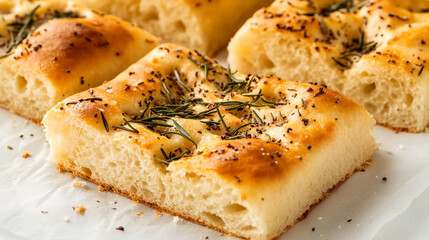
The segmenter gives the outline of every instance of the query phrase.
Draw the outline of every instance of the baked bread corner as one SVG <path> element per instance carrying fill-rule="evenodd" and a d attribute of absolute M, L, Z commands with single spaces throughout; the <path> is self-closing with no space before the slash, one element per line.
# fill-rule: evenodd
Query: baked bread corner
<path fill-rule="evenodd" d="M 0 33 L 4 36 L 0 40 L 3 44 L 2 55 L 0 59 L 0 105 L 18 114 L 39 123 L 47 111 L 60 101 L 73 94 L 99 85 L 104 81 L 112 78 L 143 56 L 158 44 L 156 38 L 144 31 L 116 17 L 97 13 L 71 1 L 16 1 L 12 4 L 0 5 L 5 8 L 0 21 Z M 9 31 L 13 32 L 13 38 L 10 37 Z M 10 23 L 20 23 L 14 25 Z"/>
<path fill-rule="evenodd" d="M 410 1 L 389 0 L 351 1 L 320 0 L 304 1 L 295 0 L 287 1 L 277 0 L 269 7 L 258 11 L 236 34 L 229 45 L 229 61 L 232 68 L 244 73 L 255 73 L 278 76 L 289 80 L 321 83 L 352 98 L 368 110 L 379 124 L 412 132 L 426 131 L 429 122 L 429 73 L 425 64 L 429 59 L 429 23 L 429 13 L 424 12 L 429 8 L 429 2 L 424 0 Z"/>

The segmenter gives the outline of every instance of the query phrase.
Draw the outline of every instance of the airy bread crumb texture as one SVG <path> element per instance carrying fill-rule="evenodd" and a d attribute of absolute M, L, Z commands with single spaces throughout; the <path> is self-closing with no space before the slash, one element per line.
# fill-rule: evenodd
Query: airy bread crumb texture
<path fill-rule="evenodd" d="M 229 61 L 232 68 L 244 73 L 254 73 L 278 76 L 291 81 L 316 82 L 324 84 L 352 98 L 368 110 L 379 124 L 413 132 L 425 131 L 429 121 L 429 72 L 425 62 L 429 59 L 429 33 L 429 13 L 424 13 L 429 4 L 426 0 L 410 1 L 386 0 L 374 0 L 361 5 L 365 1 L 352 1 L 354 6 L 362 6 L 349 11 L 345 8 L 330 12 L 326 9 L 341 1 L 329 0 L 314 0 L 305 2 L 297 0 L 286 1 L 277 0 L 270 7 L 259 10 L 236 34 L 229 45 Z"/>
<path fill-rule="evenodd" d="M 270 4 L 273 0 L 212 0 L 208 1 L 190 0 L 107 0 L 102 1 L 96 0 L 79 0 L 88 6 L 97 10 L 113 14 L 129 21 L 145 29 L 160 38 L 161 42 L 169 42 L 183 45 L 193 49 L 197 49 L 212 56 L 217 51 L 226 46 L 228 42 L 233 35 L 245 21 L 249 17 L 259 8 Z"/>
<path fill-rule="evenodd" d="M 226 93 L 218 87 L 227 84 L 232 76 L 228 71 L 206 57 L 182 47 L 174 45 L 162 45 L 113 80 L 93 89 L 68 98 L 48 112 L 43 121 L 51 148 L 50 159 L 58 164 L 59 169 L 72 172 L 99 184 L 101 190 L 111 190 L 158 209 L 239 237 L 253 239 L 273 239 L 295 224 L 312 205 L 318 202 L 335 186 L 367 162 L 376 147 L 371 131 L 374 124 L 372 117 L 361 107 L 351 100 L 322 86 L 289 82 L 280 79 L 234 75 L 238 79 L 248 79 L 248 95 L 263 94 L 263 101 L 279 103 L 264 105 L 261 99 L 240 110 L 227 110 L 234 104 L 254 99 L 237 91 Z M 164 85 L 168 85 L 172 101 L 201 98 L 202 102 L 212 103 L 227 102 L 217 107 L 220 111 L 203 120 L 218 122 L 220 127 L 210 126 L 198 119 L 175 117 L 164 121 L 171 126 L 157 126 L 152 129 L 141 123 L 131 122 L 135 131 L 128 127 L 128 131 L 112 127 L 121 126 L 125 127 L 123 117 L 130 120 L 148 113 L 145 109 L 144 100 L 152 96 L 154 106 L 170 105 Z M 189 155 L 166 165 L 161 148 L 166 152 L 189 151 Z M 229 140 L 225 138 L 235 127 L 250 122 L 237 133 L 245 135 L 244 139 Z M 179 135 L 166 136 L 165 132 L 178 131 L 175 123 L 179 124 L 195 143 Z M 189 91 L 173 80 L 175 74 L 181 76 Z M 197 104 L 191 108 L 196 111 L 206 110 L 211 105 Z M 89 96 L 89 91 L 101 101 L 78 101 Z"/>

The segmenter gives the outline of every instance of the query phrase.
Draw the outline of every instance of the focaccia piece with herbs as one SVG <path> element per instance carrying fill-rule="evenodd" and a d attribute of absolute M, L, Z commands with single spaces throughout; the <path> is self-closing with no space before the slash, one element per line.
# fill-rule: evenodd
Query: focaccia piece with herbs
<path fill-rule="evenodd" d="M 8 5 L 0 4 L 3 8 L 0 23 L 0 28 L 2 47 L 0 51 L 0 105 L 27 118 L 40 122 L 47 111 L 60 101 L 73 94 L 99 85 L 104 81 L 114 77 L 146 54 L 157 45 L 156 39 L 148 33 L 116 17 L 99 14 L 68 1 L 54 1 L 13 1 Z"/>
<path fill-rule="evenodd" d="M 115 15 L 127 20 L 140 26 L 161 39 L 161 41 L 175 43 L 213 55 L 217 51 L 226 46 L 230 39 L 240 27 L 257 9 L 267 6 L 273 2 L 272 0 L 173 0 L 80 0 L 80 1 L 97 10 Z"/>
<path fill-rule="evenodd" d="M 368 110 L 379 124 L 386 125 L 393 128 L 417 132 L 424 131 L 429 123 L 429 71 L 425 67 L 429 58 L 429 1 L 423 0 L 410 1 L 388 0 L 355 1 L 343 0 L 317 0 L 307 1 L 291 0 L 287 1 L 277 0 L 269 8 L 261 9 L 239 30 L 229 45 L 229 61 L 232 68 L 246 73 L 272 74 L 287 79 L 326 84 L 330 87 L 352 98 Z"/>
<path fill-rule="evenodd" d="M 272 77 L 242 76 L 232 73 L 201 54 L 176 45 L 161 45 L 114 79 L 96 88 L 72 96 L 57 105 L 47 113 L 43 121 L 51 148 L 50 159 L 56 163 L 61 171 L 68 171 L 99 184 L 102 188 L 110 190 L 158 209 L 235 236 L 252 239 L 272 239 L 299 221 L 310 208 L 327 196 L 332 189 L 356 171 L 366 166 L 376 145 L 370 132 L 374 124 L 372 117 L 360 106 L 348 98 L 323 86 L 287 81 Z"/>

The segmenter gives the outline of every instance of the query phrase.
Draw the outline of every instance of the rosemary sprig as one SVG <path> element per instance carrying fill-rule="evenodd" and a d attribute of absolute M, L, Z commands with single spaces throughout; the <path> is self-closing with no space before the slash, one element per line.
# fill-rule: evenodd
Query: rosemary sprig
<path fill-rule="evenodd" d="M 220 120 L 226 131 L 227 131 L 229 130 L 229 126 L 228 128 L 221 113 L 220 112 L 218 105 L 216 107 L 216 110 L 220 119 Z"/>
<path fill-rule="evenodd" d="M 20 44 L 37 28 L 41 25 L 49 20 L 53 19 L 66 18 L 77 18 L 80 16 L 76 13 L 71 11 L 63 12 L 56 11 L 53 13 L 47 13 L 41 18 L 36 20 L 35 16 L 36 11 L 41 7 L 38 4 L 33 10 L 25 15 L 23 21 L 17 21 L 9 23 L 7 26 L 13 28 L 9 30 L 9 34 L 10 38 L 6 47 L 3 54 L 0 55 L 0 59 L 12 54 L 12 50 Z"/>
<path fill-rule="evenodd" d="M 377 45 L 377 42 L 372 41 L 365 43 L 364 42 L 364 37 L 365 37 L 363 32 L 361 32 L 358 43 L 357 45 L 348 49 L 344 52 L 342 54 L 339 59 L 332 57 L 336 64 L 344 68 L 349 68 L 350 64 L 354 63 L 353 62 L 349 57 L 356 57 L 360 58 L 364 55 L 374 50 Z"/>
<path fill-rule="evenodd" d="M 235 135 L 239 130 L 253 123 L 247 123 L 239 126 L 238 126 L 231 131 L 230 134 L 231 137 Z"/>
<path fill-rule="evenodd" d="M 177 69 L 175 67 L 174 72 L 175 76 L 179 84 L 183 87 L 188 91 L 191 91 L 189 87 L 182 81 L 181 76 Z"/>
<path fill-rule="evenodd" d="M 167 95 L 167 99 L 168 99 L 170 103 L 172 103 L 171 94 L 171 92 L 168 87 L 164 80 L 162 80 L 162 84 L 164 89 L 165 90 Z"/>
<path fill-rule="evenodd" d="M 246 138 L 246 136 L 242 135 L 235 135 L 237 136 L 228 137 L 227 140 L 234 140 L 244 138 Z"/>
<path fill-rule="evenodd" d="M 328 29 L 326 24 L 323 18 L 319 13 L 315 13 L 314 15 L 320 22 L 322 26 L 322 30 L 323 34 L 327 34 L 328 33 Z"/>
<path fill-rule="evenodd" d="M 106 132 L 109 132 L 109 128 L 108 123 L 103 113 L 103 111 L 100 111 L 100 115 L 102 119 L 104 127 L 105 127 Z"/>
<path fill-rule="evenodd" d="M 187 155 L 189 152 L 187 148 L 182 154 L 178 156 L 172 157 L 172 155 L 171 151 L 169 155 L 166 154 L 164 149 L 162 148 L 160 148 L 163 155 L 165 159 L 166 160 L 164 160 L 160 158 L 155 155 L 154 156 L 155 159 L 167 165 L 169 165 L 171 162 L 176 161 L 184 157 L 189 156 Z"/>
<path fill-rule="evenodd" d="M 41 7 L 38 4 L 30 13 L 26 14 L 25 19 L 22 23 L 18 22 L 14 22 L 7 25 L 9 26 L 16 27 L 20 28 L 15 38 L 13 35 L 13 31 L 10 31 L 11 40 L 10 41 L 5 51 L 0 57 L 1 58 L 3 58 L 11 54 L 12 49 L 20 44 L 32 31 L 31 26 L 34 22 L 34 15 L 37 9 Z"/>
<path fill-rule="evenodd" d="M 174 134 L 179 135 L 183 137 L 194 144 L 197 148 L 198 146 L 192 138 L 186 131 L 178 122 L 173 119 L 172 120 L 176 128 L 179 132 L 167 132 L 163 133 L 166 135 L 170 134 Z"/>
<path fill-rule="evenodd" d="M 129 128 L 128 128 L 121 126 L 112 126 L 113 129 L 116 130 L 114 129 L 119 129 L 135 133 L 139 133 L 139 131 L 132 126 L 124 117 L 123 119 L 125 123 Z"/>
<path fill-rule="evenodd" d="M 344 0 L 340 2 L 338 2 L 336 3 L 328 7 L 329 8 L 322 9 L 320 13 L 306 13 L 302 15 L 311 16 L 316 16 L 316 14 L 319 14 L 321 16 L 328 16 L 334 12 L 338 11 L 342 9 L 346 9 L 348 12 L 360 9 L 361 8 L 366 5 L 369 1 L 369 0 L 364 1 L 359 3 L 355 5 L 353 5 L 353 0 Z"/>
<path fill-rule="evenodd" d="M 204 56 L 201 56 L 204 62 L 205 63 L 202 63 L 191 57 L 191 55 L 189 55 L 186 57 L 198 66 L 203 69 L 204 69 L 205 75 L 206 80 L 208 77 L 209 71 L 216 69 L 217 66 L 216 65 L 211 67 L 209 65 L 210 63 L 206 60 Z"/>
<path fill-rule="evenodd" d="M 253 110 L 252 111 L 256 119 L 259 124 L 263 124 L 264 122 L 263 121 L 256 112 L 257 111 Z"/>
<path fill-rule="evenodd" d="M 213 121 L 205 120 L 207 121 L 202 120 L 199 122 L 206 124 L 211 124 L 218 125 L 221 123 L 217 121 Z"/>

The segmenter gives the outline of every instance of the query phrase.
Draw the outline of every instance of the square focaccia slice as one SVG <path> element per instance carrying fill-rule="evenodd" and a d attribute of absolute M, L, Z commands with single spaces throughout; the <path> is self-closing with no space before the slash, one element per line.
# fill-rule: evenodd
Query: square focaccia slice
<path fill-rule="evenodd" d="M 99 184 L 102 188 L 114 191 L 135 200 L 164 211 L 235 236 L 253 239 L 272 239 L 296 223 L 312 206 L 320 201 L 337 185 L 367 164 L 376 145 L 370 132 L 375 123 L 369 113 L 352 100 L 322 86 L 286 81 L 274 77 L 242 76 L 228 71 L 201 54 L 176 45 L 161 45 L 114 79 L 96 88 L 69 97 L 48 112 L 43 121 L 51 148 L 50 160 L 54 161 L 60 170 L 68 171 Z"/>
<path fill-rule="evenodd" d="M 212 56 L 218 50 L 226 46 L 230 39 L 243 23 L 258 9 L 270 4 L 273 0 L 202 0 L 116 0 L 79 0 L 82 2 L 95 9 L 118 16 L 142 27 L 159 38 L 164 42 L 169 42 L 183 45 L 192 49 L 198 49 Z"/>
<path fill-rule="evenodd" d="M 99 85 L 104 81 L 114 77 L 146 54 L 156 46 L 156 39 L 147 32 L 113 16 L 99 14 L 67 1 L 16 1 L 12 5 L 2 5 L 4 14 L 0 20 L 0 27 L 2 46 L 0 64 L 0 105 L 36 122 L 40 122 L 47 111 L 60 101 L 71 95 Z"/>
<path fill-rule="evenodd" d="M 429 72 L 425 66 L 429 58 L 429 14 L 424 10 L 429 8 L 429 2 L 425 0 L 411 1 L 388 0 L 356 1 L 321 0 L 303 1 L 296 0 L 286 1 L 277 0 L 270 7 L 259 11 L 239 30 L 229 45 L 229 61 L 233 69 L 246 73 L 272 74 L 282 78 L 291 80 L 322 83 L 350 97 L 366 108 L 374 117 L 378 123 L 394 128 L 416 132 L 424 131 L 429 123 Z"/>

